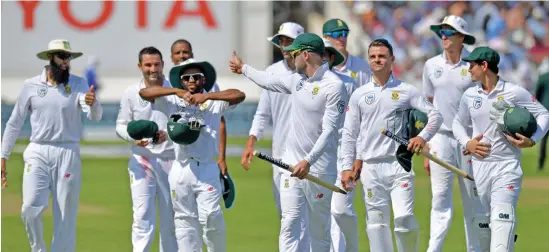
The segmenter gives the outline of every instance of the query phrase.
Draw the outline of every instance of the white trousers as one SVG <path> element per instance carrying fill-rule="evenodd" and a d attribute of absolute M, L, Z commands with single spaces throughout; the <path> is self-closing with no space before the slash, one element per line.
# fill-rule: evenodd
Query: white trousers
<path fill-rule="evenodd" d="M 358 233 L 357 216 L 354 207 L 354 203 L 355 189 L 345 194 L 333 193 L 331 203 L 331 233 L 332 245 L 331 252 L 358 252 Z M 342 188 L 341 177 L 341 173 L 338 173 L 335 185 L 338 187 Z M 337 167 L 340 167 L 339 163 Z"/>
<path fill-rule="evenodd" d="M 21 215 L 26 229 L 32 252 L 47 252 L 43 234 L 42 212 L 48 207 L 48 201 L 51 191 L 52 195 L 53 231 L 53 238 L 50 251 L 61 252 L 75 252 L 76 240 L 76 221 L 81 183 L 81 159 L 78 144 L 42 144 L 30 143 L 24 152 L 23 156 L 25 164 L 23 176 L 22 192 L 23 196 L 22 214 Z"/>
<path fill-rule="evenodd" d="M 281 174 L 280 196 L 282 216 L 279 240 L 279 251 L 284 252 L 308 251 L 321 252 L 329 252 L 331 246 L 330 229 L 331 217 L 330 210 L 332 191 L 307 180 L 302 180 L 292 177 L 286 173 Z M 302 230 L 302 220 L 307 217 L 307 229 L 310 236 L 310 247 L 300 242 Z M 309 173 L 329 183 L 335 183 L 336 175 L 321 175 Z"/>
<path fill-rule="evenodd" d="M 158 206 L 160 221 L 160 251 L 170 252 L 177 251 L 177 244 L 175 236 L 174 215 L 170 194 L 168 176 L 170 170 L 172 165 L 172 160 L 164 160 L 157 158 L 149 158 L 133 154 L 130 159 L 129 164 L 130 185 L 132 198 L 133 217 L 132 234 L 133 252 L 148 252 L 154 239 L 156 223 L 156 204 L 158 201 Z"/>
<path fill-rule="evenodd" d="M 220 172 L 216 162 L 206 163 L 198 162 L 192 159 L 188 159 L 183 161 L 174 161 L 169 176 L 169 181 L 175 217 L 175 230 L 178 246 L 180 252 L 202 252 L 203 241 L 209 252 L 226 252 L 226 228 L 222 210 L 220 205 L 222 197 L 222 187 L 220 179 Z"/>
<path fill-rule="evenodd" d="M 393 208 L 395 226 L 394 230 L 398 252 L 411 251 L 418 252 L 419 230 L 419 225 L 414 215 L 414 205 L 415 175 L 413 170 L 407 173 L 393 157 L 389 159 L 372 162 L 364 162 L 360 178 L 363 186 L 365 196 L 367 233 L 370 241 L 370 250 L 378 252 L 392 252 L 394 251 L 390 229 L 390 211 L 391 203 Z"/>
<path fill-rule="evenodd" d="M 432 199 L 432 203 L 430 225 L 430 235 L 428 252 L 441 252 L 443 245 L 452 221 L 453 213 L 453 208 L 452 191 L 455 174 L 449 170 L 441 166 L 434 162 L 430 161 Z M 471 159 L 471 155 L 466 156 L 462 154 L 463 147 L 457 142 L 452 133 L 438 132 L 430 142 L 430 153 L 447 162 L 452 165 L 462 169 L 472 176 Z M 474 204 L 478 204 L 478 197 L 475 197 L 473 192 L 474 182 L 457 175 L 457 179 L 459 184 L 464 212 L 464 220 L 466 239 L 466 251 L 478 251 L 480 246 L 476 235 L 473 221 L 474 217 Z"/>

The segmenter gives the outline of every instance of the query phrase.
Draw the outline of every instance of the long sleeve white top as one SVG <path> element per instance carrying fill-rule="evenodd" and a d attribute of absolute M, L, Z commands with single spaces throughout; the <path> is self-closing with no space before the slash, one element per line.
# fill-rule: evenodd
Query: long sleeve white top
<path fill-rule="evenodd" d="M 83 130 L 83 124 L 81 118 L 81 112 L 86 113 L 89 120 L 98 121 L 101 119 L 103 111 L 100 102 L 96 99 L 91 107 L 85 103 L 85 95 L 90 90 L 84 79 L 78 76 L 70 75 L 68 84 L 53 85 L 47 81 L 45 68 L 41 74 L 32 78 L 25 80 L 23 89 L 20 94 L 17 100 L 11 115 L 7 123 L 2 141 L 2 158 L 8 158 L 24 123 L 30 113 L 31 134 L 30 141 L 37 143 L 79 143 Z"/>
<path fill-rule="evenodd" d="M 481 84 L 479 84 L 466 90 L 461 99 L 458 112 L 455 117 L 453 123 L 453 134 L 462 146 L 466 146 L 467 142 L 474 137 L 483 134 L 483 139 L 479 142 L 486 142 L 491 144 L 491 150 L 487 157 L 483 159 L 478 158 L 473 155 L 473 160 L 496 161 L 521 158 L 521 150 L 515 147 L 508 141 L 503 133 L 498 127 L 497 123 L 491 121 L 489 112 L 493 103 L 500 99 L 504 99 L 507 103 L 526 108 L 536 119 L 538 126 L 535 134 L 530 138 L 537 143 L 546 134 L 549 128 L 549 113 L 527 90 L 522 87 L 504 80 L 500 78 L 494 90 L 489 94 L 484 91 Z M 473 131 L 472 136 L 467 133 L 466 126 L 472 124 Z"/>
<path fill-rule="evenodd" d="M 259 101 L 249 134 L 254 136 L 259 140 L 263 135 L 266 126 L 272 121 L 273 134 L 272 137 L 272 147 L 273 157 L 281 159 L 284 152 L 286 139 L 288 135 L 290 124 L 289 124 L 291 108 L 290 94 L 275 92 L 263 89 Z M 265 71 L 268 72 L 279 75 L 285 75 L 289 76 L 295 73 L 294 71 L 289 68 L 284 60 L 281 60 L 269 66 Z"/>
<path fill-rule="evenodd" d="M 342 139 L 342 149 L 343 157 L 341 170 L 352 170 L 352 165 L 355 158 L 366 161 L 370 161 L 394 157 L 399 144 L 391 139 L 381 134 L 382 129 L 387 129 L 398 135 L 402 133 L 407 123 L 405 110 L 414 108 L 428 115 L 428 123 L 419 134 L 425 141 L 429 141 L 437 132 L 443 121 L 442 116 L 438 110 L 425 98 L 420 93 L 414 86 L 399 80 L 392 76 L 383 87 L 375 83 L 372 77 L 369 83 L 357 89 L 351 97 L 346 115 Z"/>
<path fill-rule="evenodd" d="M 118 136 L 122 139 L 132 143 L 131 149 L 133 154 L 144 156 L 150 158 L 156 158 L 158 157 L 171 160 L 175 159 L 175 154 L 173 144 L 169 139 L 161 144 L 152 144 L 152 141 L 145 147 L 138 146 L 135 144 L 135 140 L 130 137 L 127 132 L 127 127 L 130 122 L 134 120 L 147 120 L 156 122 L 160 130 L 166 131 L 167 127 L 168 118 L 166 114 L 156 109 L 154 105 L 139 96 L 139 91 L 146 87 L 143 78 L 141 81 L 132 86 L 128 87 L 121 97 L 120 108 L 116 123 L 116 131 Z M 168 80 L 164 80 L 163 87 L 172 87 Z"/>
<path fill-rule="evenodd" d="M 338 76 L 330 71 L 327 63 L 324 63 L 309 79 L 299 74 L 281 75 L 256 70 L 250 66 L 244 65 L 242 69 L 245 76 L 264 89 L 284 93 L 291 94 L 291 101 L 292 105 L 289 123 L 290 129 L 286 143 L 286 149 L 283 159 L 286 163 L 295 164 L 302 160 L 308 161 L 311 166 L 310 172 L 321 174 L 337 174 L 337 148 L 338 137 L 337 129 L 343 119 L 343 113 L 346 107 L 347 95 L 344 84 Z"/>

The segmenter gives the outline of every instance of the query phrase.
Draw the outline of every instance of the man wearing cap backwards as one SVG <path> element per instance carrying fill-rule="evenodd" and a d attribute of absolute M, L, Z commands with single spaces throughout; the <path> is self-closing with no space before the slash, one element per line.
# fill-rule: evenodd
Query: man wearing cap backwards
<path fill-rule="evenodd" d="M 441 128 L 429 143 L 431 153 L 451 164 L 471 174 L 471 156 L 463 152 L 465 147 L 459 145 L 452 132 L 452 125 L 454 117 L 457 112 L 462 94 L 470 87 L 475 85 L 468 73 L 469 63 L 460 59 L 469 55 L 463 44 L 475 44 L 475 38 L 467 32 L 468 24 L 460 17 L 451 15 L 444 18 L 441 24 L 431 25 L 431 29 L 442 39 L 443 53 L 428 60 L 425 64 L 423 72 L 423 92 L 426 98 L 442 113 L 444 121 Z M 452 190 L 454 179 L 454 173 L 424 157 L 424 168 L 431 177 L 432 201 L 429 247 L 427 251 L 441 251 L 452 220 L 453 210 Z M 473 194 L 474 182 L 458 176 L 464 213 L 464 217 L 467 251 L 475 251 L 479 250 L 478 238 L 475 234 L 473 204 L 474 200 L 479 200 Z"/>
<path fill-rule="evenodd" d="M 323 61 L 322 57 L 325 49 L 322 39 L 317 35 L 310 33 L 303 33 L 296 37 L 292 44 L 284 48 L 294 59 L 297 73 L 292 75 L 271 73 L 257 70 L 246 64 L 233 51 L 233 57 L 230 63 L 231 70 L 235 73 L 242 74 L 264 89 L 282 93 L 291 94 L 291 113 L 289 122 L 290 126 L 282 160 L 287 163 L 294 164 L 295 171 L 290 175 L 285 173 L 281 175 L 280 199 L 282 215 L 279 247 L 279 251 L 299 251 L 299 232 L 301 228 L 302 210 L 303 205 L 307 204 L 308 226 L 311 236 L 311 251 L 329 251 L 331 241 L 329 233 L 330 225 L 330 206 L 332 191 L 304 179 L 309 172 L 329 183 L 335 183 L 337 172 L 336 164 L 337 158 L 337 128 L 342 121 L 347 99 L 347 93 L 342 81 L 334 73 L 330 71 L 328 63 Z"/>
<path fill-rule="evenodd" d="M 51 251 L 75 251 L 76 239 L 76 220 L 81 181 L 81 164 L 79 144 L 83 129 L 81 118 L 81 112 L 86 113 L 89 120 L 98 121 L 102 118 L 102 108 L 95 95 L 94 87 L 89 87 L 83 78 L 70 74 L 70 61 L 84 55 L 80 52 L 73 52 L 68 41 L 57 39 L 49 42 L 48 49 L 37 54 L 38 59 L 50 61 L 39 75 L 26 80 L 6 126 L 2 143 L 1 165 L 2 177 L 2 187 L 7 186 L 6 162 L 28 114 L 30 114 L 31 131 L 30 142 L 23 155 L 24 160 L 22 217 L 33 252 L 46 251 L 43 234 L 42 213 L 47 208 L 49 196 L 52 192 L 53 218 L 54 225 L 53 238 L 51 246 Z"/>
<path fill-rule="evenodd" d="M 369 238 L 371 251 L 394 251 L 390 229 L 391 203 L 394 211 L 395 234 L 398 251 L 417 251 L 419 239 L 419 225 L 414 214 L 414 203 L 415 175 L 410 166 L 406 167 L 394 156 L 400 146 L 396 142 L 381 134 L 382 129 L 388 129 L 399 135 L 405 134 L 407 123 L 405 110 L 415 109 L 427 115 L 428 119 L 427 123 L 418 135 L 410 139 L 407 150 L 413 152 L 419 152 L 438 130 L 443 121 L 440 113 L 429 101 L 422 97 L 420 93 L 413 85 L 400 81 L 394 77 L 391 70 L 394 59 L 392 47 L 385 39 L 376 39 L 369 46 L 368 52 L 370 65 L 373 72 L 370 82 L 358 88 L 351 97 L 346 115 L 342 137 L 342 185 L 348 190 L 352 189 L 351 185 L 355 183 L 355 175 L 352 170 L 355 159 L 363 160 L 362 168 L 360 177 L 365 193 L 367 224 L 367 233 Z"/>
<path fill-rule="evenodd" d="M 526 148 L 531 147 L 544 136 L 549 128 L 549 112 L 526 90 L 520 86 L 501 79 L 498 75 L 498 65 L 500 58 L 497 52 L 488 47 L 478 47 L 462 60 L 470 63 L 469 72 L 473 81 L 480 83 L 467 89 L 461 99 L 458 111 L 454 119 L 452 127 L 453 133 L 458 142 L 472 154 L 472 166 L 476 187 L 481 206 L 476 209 L 474 226 L 478 229 L 477 233 L 482 251 L 513 251 L 516 225 L 516 206 L 522 183 L 521 152 L 520 148 Z M 512 107 L 524 107 L 534 116 L 537 123 L 537 128 L 530 138 L 518 133 L 514 137 L 503 133 L 501 129 L 505 129 L 509 123 L 514 123 L 511 116 L 507 118 Z M 472 125 L 472 136 L 467 131 L 468 125 Z"/>
<path fill-rule="evenodd" d="M 277 159 L 282 159 L 285 148 L 286 139 L 288 135 L 291 106 L 290 96 L 287 94 L 263 89 L 259 101 L 249 134 L 249 137 L 244 151 L 241 157 L 241 164 L 247 171 L 252 160 L 256 142 L 262 137 L 266 126 L 272 121 L 273 134 L 272 135 L 272 145 L 273 157 Z M 291 22 L 285 22 L 280 27 L 278 33 L 266 39 L 280 49 L 284 59 L 277 62 L 266 68 L 265 71 L 276 74 L 289 76 L 295 73 L 295 63 L 289 51 L 284 51 L 283 48 L 290 45 L 298 35 L 304 33 L 304 29 L 301 25 Z M 280 203 L 280 195 L 281 173 L 288 172 L 272 164 L 273 172 L 273 194 L 279 217 L 282 217 Z M 309 251 L 309 236 L 306 223 L 307 218 L 305 213 L 301 222 L 300 246 L 299 247 L 305 251 Z M 303 205 L 303 212 L 306 213 L 305 207 L 307 206 Z"/>
<path fill-rule="evenodd" d="M 351 191 L 346 194 L 337 194 L 332 195 L 331 210 L 332 215 L 331 220 L 331 228 L 332 246 L 331 251 L 358 251 L 358 239 L 356 214 L 353 203 L 354 197 L 354 191 Z M 337 50 L 328 39 L 323 39 L 324 45 L 325 47 L 324 60 L 329 62 L 331 71 L 335 65 L 336 66 L 344 62 L 345 58 L 342 53 Z M 334 72 L 343 82 L 347 92 L 347 96 L 350 97 L 357 87 L 362 85 L 355 85 L 355 81 L 352 77 L 338 72 Z M 343 120 L 338 130 L 338 152 L 337 168 L 341 167 L 341 136 L 343 129 Z M 341 179 L 339 171 L 338 174 L 338 179 L 336 179 L 336 186 L 341 186 Z M 367 80 L 367 76 L 363 76 L 359 80 Z M 355 166 L 362 164 L 357 162 Z M 358 74 L 364 74 L 366 73 L 360 72 Z M 339 229 L 341 225 L 343 229 Z"/>
<path fill-rule="evenodd" d="M 191 58 L 194 58 L 194 54 L 192 50 L 192 44 L 187 40 L 183 39 L 179 39 L 174 41 L 171 47 L 171 60 L 174 65 L 178 65 L 187 60 Z M 219 152 L 218 165 L 220 169 L 223 176 L 228 176 L 228 169 L 226 163 L 226 135 L 227 137 L 226 128 L 226 124 L 224 116 L 222 116 L 219 126 Z M 218 92 L 221 90 L 216 82 L 210 92 Z"/>
<path fill-rule="evenodd" d="M 246 95 L 237 89 L 230 89 L 219 92 L 210 92 L 216 80 L 216 74 L 212 65 L 207 62 L 197 62 L 192 58 L 170 69 L 170 82 L 174 88 L 160 87 L 150 87 L 140 90 L 140 96 L 144 99 L 155 103 L 156 108 L 169 116 L 168 123 L 168 136 L 175 144 L 176 159 L 173 163 L 169 176 L 169 181 L 174 211 L 176 238 L 180 251 L 201 251 L 203 240 L 209 251 L 226 251 L 226 237 L 225 224 L 220 204 L 223 189 L 219 176 L 219 170 L 216 159 L 218 126 L 222 114 L 244 100 Z M 234 200 L 234 194 L 231 198 L 224 198 L 226 207 L 229 208 Z M 203 239 L 200 230 L 201 223 L 203 227 Z M 230 189 L 234 192 L 234 186 L 229 184 Z"/>
<path fill-rule="evenodd" d="M 171 87 L 170 83 L 163 77 L 163 60 L 161 52 L 155 47 L 145 47 L 138 54 L 138 66 L 144 77 L 136 84 L 127 88 L 121 97 L 120 109 L 116 123 L 116 132 L 119 137 L 131 143 L 132 155 L 129 160 L 128 169 L 130 177 L 130 187 L 132 198 L 133 212 L 132 237 L 133 251 L 149 251 L 155 235 L 156 219 L 156 203 L 158 198 L 158 203 L 160 222 L 160 251 L 177 251 L 177 245 L 174 230 L 173 209 L 170 197 L 168 175 L 175 156 L 173 144 L 169 141 L 165 141 L 167 137 L 166 133 L 168 118 L 164 113 L 155 109 L 154 104 L 139 97 L 139 91 L 144 88 L 151 87 Z M 148 137 L 138 133 L 147 129 L 151 124 L 156 126 Z"/>

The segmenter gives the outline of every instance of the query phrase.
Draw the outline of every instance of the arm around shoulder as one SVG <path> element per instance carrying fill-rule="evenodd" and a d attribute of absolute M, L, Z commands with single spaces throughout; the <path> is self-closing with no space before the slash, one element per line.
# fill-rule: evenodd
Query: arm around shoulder
<path fill-rule="evenodd" d="M 246 97 L 245 93 L 237 89 L 229 89 L 222 91 L 218 92 L 214 92 L 203 94 L 205 95 L 207 100 L 216 100 L 225 101 L 229 103 L 229 105 L 235 105 L 240 103 L 244 101 Z"/>

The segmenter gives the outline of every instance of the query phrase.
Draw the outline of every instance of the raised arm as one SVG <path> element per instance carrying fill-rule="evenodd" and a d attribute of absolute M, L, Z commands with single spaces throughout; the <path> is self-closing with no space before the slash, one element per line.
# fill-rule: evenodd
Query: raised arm
<path fill-rule="evenodd" d="M 91 86 L 86 92 L 86 89 L 88 86 L 82 78 L 82 82 L 80 86 L 82 89 L 79 94 L 79 104 L 82 112 L 87 113 L 87 118 L 93 121 L 97 121 L 101 120 L 103 111 L 102 107 L 99 101 L 96 97 L 95 92 L 95 86 Z"/>
<path fill-rule="evenodd" d="M 188 91 L 180 89 L 174 88 L 163 87 L 153 86 L 155 87 L 150 87 L 141 89 L 139 92 L 140 97 L 148 101 L 153 102 L 154 102 L 156 98 L 160 98 L 160 97 L 172 95 L 176 95 L 181 98 L 183 98 L 186 93 L 188 93 Z"/>
<path fill-rule="evenodd" d="M 428 116 L 428 120 L 427 124 L 424 128 L 418 135 L 419 137 L 423 138 L 426 142 L 430 141 L 433 136 L 437 133 L 443 122 L 442 114 L 435 108 L 433 104 L 424 97 L 414 87 L 410 92 L 410 106 L 424 113 Z"/>
<path fill-rule="evenodd" d="M 26 83 L 15 104 L 14 108 L 9 119 L 6 124 L 4 134 L 2 139 L 1 154 L 1 158 L 6 160 L 9 158 L 12 149 L 19 135 L 21 128 L 23 125 L 30 110 L 30 96 L 32 89 Z"/>
<path fill-rule="evenodd" d="M 235 105 L 240 103 L 245 100 L 246 96 L 245 93 L 244 93 L 237 89 L 228 89 L 223 91 L 217 92 L 213 92 L 204 94 L 205 99 L 208 100 L 214 100 L 225 101 L 229 103 L 229 105 Z M 190 102 L 193 103 L 193 101 Z M 198 102 L 201 103 L 203 102 Z"/>

